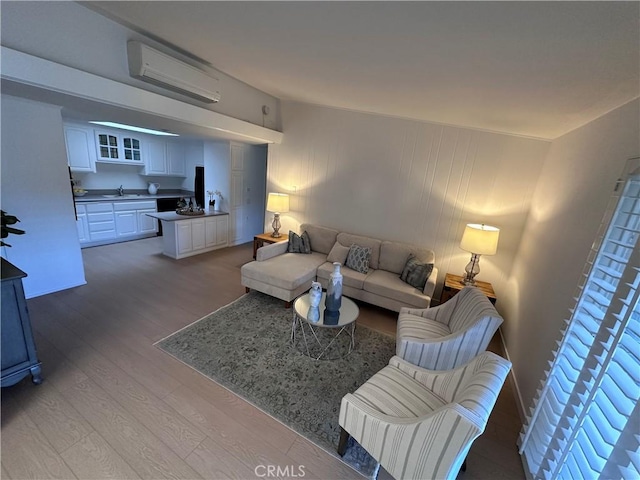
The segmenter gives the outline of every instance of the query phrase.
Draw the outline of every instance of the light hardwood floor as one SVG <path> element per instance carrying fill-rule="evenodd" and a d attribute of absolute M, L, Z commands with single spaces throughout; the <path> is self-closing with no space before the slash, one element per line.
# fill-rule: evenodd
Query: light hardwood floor
<path fill-rule="evenodd" d="M 240 266 L 252 259 L 251 243 L 180 260 L 163 257 L 160 237 L 82 250 L 88 285 L 28 300 L 39 357 L 43 366 L 44 384 L 35 387 L 28 377 L 15 386 L 1 389 L 1 477 L 8 479 L 104 479 L 167 478 L 196 479 L 257 478 L 255 467 L 273 465 L 289 469 L 291 477 L 317 479 L 357 479 L 362 477 L 331 454 L 319 448 L 248 403 L 154 347 L 153 343 L 241 296 Z M 468 469 L 459 479 L 523 479 L 524 475 L 515 444 L 520 425 L 513 394 L 508 382 L 502 391 L 485 433 L 475 442 L 468 457 Z M 360 323 L 385 332 L 395 332 L 397 314 L 361 303 Z M 490 349 L 500 353 L 500 344 L 495 338 Z M 378 478 L 390 478 L 383 470 Z"/>

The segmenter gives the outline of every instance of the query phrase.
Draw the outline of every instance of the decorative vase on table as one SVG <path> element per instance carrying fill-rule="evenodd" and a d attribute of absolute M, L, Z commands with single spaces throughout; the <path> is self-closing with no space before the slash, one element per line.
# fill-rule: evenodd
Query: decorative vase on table
<path fill-rule="evenodd" d="M 334 269 L 330 276 L 327 291 L 325 303 L 324 320 L 324 325 L 337 325 L 339 321 L 342 292 L 342 283 L 343 277 L 340 271 L 341 264 L 338 262 L 334 262 L 333 265 Z"/>
<path fill-rule="evenodd" d="M 321 301 L 322 293 L 322 288 L 320 283 L 313 281 L 309 294 L 310 305 L 307 314 L 307 319 L 312 322 L 315 323 L 319 321 L 320 312 L 319 311 L 319 306 Z"/>

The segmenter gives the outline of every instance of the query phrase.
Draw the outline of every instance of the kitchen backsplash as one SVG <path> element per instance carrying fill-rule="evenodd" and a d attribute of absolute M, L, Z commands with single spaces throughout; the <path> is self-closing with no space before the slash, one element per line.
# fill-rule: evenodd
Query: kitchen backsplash
<path fill-rule="evenodd" d="M 136 166 L 109 164 L 96 164 L 97 172 L 93 173 L 73 172 L 73 178 L 76 185 L 87 190 L 116 190 L 121 184 L 125 190 L 134 190 L 147 189 L 149 182 L 160 183 L 159 190 L 170 189 L 182 189 L 193 190 L 193 185 L 182 185 L 188 180 L 182 177 L 170 177 L 164 176 L 160 177 L 142 176 L 139 174 L 140 168 Z"/>

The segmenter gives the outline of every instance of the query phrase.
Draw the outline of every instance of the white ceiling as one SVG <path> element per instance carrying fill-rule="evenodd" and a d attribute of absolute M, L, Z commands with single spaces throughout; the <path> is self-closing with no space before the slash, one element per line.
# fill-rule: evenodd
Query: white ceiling
<path fill-rule="evenodd" d="M 214 2 L 163 1 L 159 2 L 105 1 L 83 3 L 134 29 L 187 52 L 215 68 L 278 98 L 353 110 L 549 139 L 555 138 L 594 119 L 640 95 L 640 2 Z"/>

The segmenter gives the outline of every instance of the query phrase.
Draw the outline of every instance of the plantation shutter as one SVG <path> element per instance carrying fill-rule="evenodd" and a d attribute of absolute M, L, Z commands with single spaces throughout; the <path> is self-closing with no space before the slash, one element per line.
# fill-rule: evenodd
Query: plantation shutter
<path fill-rule="evenodd" d="M 619 183 L 586 265 L 582 284 L 577 298 L 545 382 L 540 390 L 519 441 L 525 467 L 534 479 L 596 479 L 640 479 L 640 412 L 638 405 L 640 394 L 640 316 L 638 299 L 640 292 L 640 159 L 631 159 L 627 171 L 631 172 Z"/>

